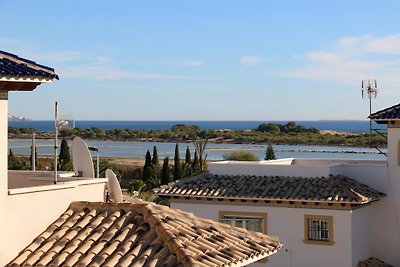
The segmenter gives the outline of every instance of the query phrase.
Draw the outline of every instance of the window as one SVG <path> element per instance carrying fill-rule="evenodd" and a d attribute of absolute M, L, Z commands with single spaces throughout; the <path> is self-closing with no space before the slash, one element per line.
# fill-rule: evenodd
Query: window
<path fill-rule="evenodd" d="M 265 213 L 250 212 L 230 211 L 220 211 L 219 214 L 220 221 L 235 227 L 241 227 L 251 231 L 261 232 L 262 233 L 267 234 L 267 214 Z M 260 263 L 265 263 L 269 260 L 267 258 L 257 261 Z"/>
<path fill-rule="evenodd" d="M 241 212 L 221 211 L 220 214 L 220 221 L 224 223 L 229 224 L 234 227 L 239 227 L 247 229 L 247 230 L 259 232 L 266 233 L 266 213 Z"/>
<path fill-rule="evenodd" d="M 305 237 L 304 242 L 307 243 L 316 244 L 333 245 L 333 216 L 305 215 Z"/>

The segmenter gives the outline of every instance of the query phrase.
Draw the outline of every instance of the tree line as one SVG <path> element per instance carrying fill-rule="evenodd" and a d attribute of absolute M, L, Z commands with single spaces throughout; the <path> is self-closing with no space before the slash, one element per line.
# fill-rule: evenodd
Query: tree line
<path fill-rule="evenodd" d="M 264 124 L 260 124 L 257 128 L 250 130 L 201 130 L 197 125 L 184 125 L 180 124 L 174 125 L 168 130 L 140 130 L 122 129 L 102 130 L 98 128 L 83 129 L 77 128 L 60 130 L 60 137 L 64 137 L 70 139 L 75 136 L 79 136 L 85 139 L 122 141 L 156 141 L 179 142 L 189 142 L 196 139 L 207 139 L 211 142 L 228 143 L 238 143 L 292 145 L 323 145 L 367 147 L 370 145 L 370 137 L 368 133 L 352 134 L 323 134 L 315 128 L 309 128 L 299 125 L 292 121 L 285 124 L 270 123 Z M 29 138 L 31 133 L 35 129 L 27 128 L 17 128 L 9 127 L 9 136 L 12 138 Z M 386 146 L 386 139 L 382 136 L 375 133 L 372 137 L 374 146 Z M 52 138 L 52 132 L 37 132 L 37 138 Z"/>
<path fill-rule="evenodd" d="M 157 148 L 155 145 L 151 154 L 148 149 L 145 156 L 145 160 L 140 179 L 133 179 L 129 186 L 131 192 L 145 192 L 157 187 L 179 180 L 185 177 L 189 177 L 197 174 L 207 169 L 206 162 L 207 155 L 204 155 L 207 142 L 207 140 L 195 140 L 193 143 L 195 147 L 193 159 L 188 145 L 187 147 L 184 161 L 180 157 L 179 146 L 177 143 L 175 147 L 175 152 L 172 165 L 171 166 L 169 157 L 164 157 L 162 166 L 160 166 L 160 161 L 158 154 Z"/>

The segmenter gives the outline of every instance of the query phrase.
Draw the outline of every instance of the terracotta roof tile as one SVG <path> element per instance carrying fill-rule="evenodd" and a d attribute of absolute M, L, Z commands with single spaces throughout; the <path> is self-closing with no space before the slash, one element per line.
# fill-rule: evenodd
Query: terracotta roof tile
<path fill-rule="evenodd" d="M 154 192 L 160 196 L 169 197 L 186 197 L 214 199 L 229 199 L 291 201 L 336 203 L 339 204 L 345 203 L 350 204 L 366 204 L 380 199 L 386 195 L 354 180 L 344 176 L 335 176 L 311 178 L 272 176 L 259 176 L 219 175 L 205 174 L 198 176 L 189 178 L 155 189 Z M 190 193 L 186 189 L 191 188 Z"/>
<path fill-rule="evenodd" d="M 357 266 L 358 267 L 393 267 L 392 265 L 388 264 L 377 258 L 371 257 L 365 260 L 361 261 L 360 260 Z"/>
<path fill-rule="evenodd" d="M 6 266 L 155 266 L 229 266 L 236 262 L 249 261 L 256 261 L 276 252 L 282 246 L 276 238 L 238 228 L 233 228 L 228 225 L 196 217 L 192 214 L 149 203 L 136 201 L 135 203 L 97 203 L 75 202 L 51 225 L 12 261 Z"/>

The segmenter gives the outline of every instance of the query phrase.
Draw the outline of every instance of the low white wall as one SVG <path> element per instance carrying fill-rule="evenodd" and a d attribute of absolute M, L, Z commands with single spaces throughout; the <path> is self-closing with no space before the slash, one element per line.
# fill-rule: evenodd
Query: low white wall
<path fill-rule="evenodd" d="M 276 175 L 294 177 L 325 177 L 329 175 L 329 166 L 323 165 L 315 165 L 311 166 L 299 165 L 288 165 L 264 164 L 261 162 L 217 162 L 208 164 L 208 169 L 211 174 L 222 175 L 246 175 L 267 176 L 271 176 Z"/>
<path fill-rule="evenodd" d="M 45 185 L 50 185 L 54 183 L 53 176 L 54 173 L 51 171 L 29 171 L 13 170 L 9 170 L 8 173 L 8 189 L 22 188 L 29 187 Z M 31 179 L 35 177 L 47 177 L 50 179 Z M 59 176 L 60 175 L 67 173 L 72 173 L 70 172 L 59 172 Z"/>
<path fill-rule="evenodd" d="M 3 266 L 17 256 L 19 252 L 29 244 L 34 238 L 40 234 L 67 209 L 71 202 L 76 201 L 103 201 L 104 187 L 107 179 L 96 179 L 96 182 L 92 181 L 86 185 L 84 181 L 72 182 L 67 184 L 42 186 L 36 188 L 40 191 L 36 191 L 35 187 L 10 190 L 13 194 L 0 196 L 0 212 L 1 216 L 0 225 L 0 266 Z M 46 190 L 47 187 L 52 190 Z"/>
<path fill-rule="evenodd" d="M 365 184 L 374 189 L 387 194 L 388 192 L 388 167 L 383 164 L 345 164 L 341 165 L 337 165 L 331 168 L 331 174 L 336 175 L 344 175 L 357 181 L 361 183 Z"/>
<path fill-rule="evenodd" d="M 206 203 L 191 203 L 177 202 L 173 201 L 170 207 L 192 212 L 198 216 L 218 220 L 220 211 L 262 212 L 267 214 L 267 234 L 279 237 L 280 241 L 284 244 L 284 248 L 277 253 L 269 257 L 267 263 L 255 263 L 249 266 L 259 267 L 263 266 L 284 267 L 322 267 L 335 267 L 339 266 L 348 267 L 352 266 L 352 257 L 351 252 L 352 244 L 351 240 L 352 236 L 351 229 L 351 212 L 343 210 L 335 210 L 313 209 L 272 207 L 260 206 L 229 205 L 225 205 Z M 333 216 L 334 245 L 330 246 L 322 245 L 305 244 L 303 241 L 304 237 L 304 214 L 317 215 L 326 215 Z"/>

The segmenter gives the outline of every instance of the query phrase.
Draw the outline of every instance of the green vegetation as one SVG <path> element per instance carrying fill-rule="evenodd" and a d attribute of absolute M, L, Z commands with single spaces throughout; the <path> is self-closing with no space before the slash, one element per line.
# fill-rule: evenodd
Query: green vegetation
<path fill-rule="evenodd" d="M 198 126 L 190 125 L 173 125 L 170 130 L 140 130 L 116 129 L 104 131 L 98 128 L 84 129 L 77 128 L 71 129 L 60 129 L 60 136 L 70 139 L 75 136 L 79 136 L 86 139 L 124 141 L 157 141 L 180 142 L 190 142 L 190 140 L 206 140 L 217 143 L 234 143 L 294 145 L 323 145 L 346 146 L 369 147 L 369 134 L 365 133 L 355 134 L 345 134 L 341 133 L 329 134 L 320 133 L 317 129 L 304 127 L 293 122 L 289 122 L 286 124 L 278 124 L 274 123 L 260 124 L 256 129 L 250 130 L 207 130 L 201 131 Z M 9 127 L 9 138 L 30 138 L 30 134 L 35 129 Z M 373 137 L 373 145 L 381 147 L 386 146 L 386 139 L 376 133 Z M 53 138 L 53 132 L 41 132 L 36 134 L 36 138 Z M 199 162 L 199 166 L 203 167 L 201 162 L 205 159 L 196 148 L 199 157 L 203 157 Z"/>
<path fill-rule="evenodd" d="M 185 157 L 185 163 L 187 164 L 191 164 L 191 155 L 190 150 L 188 145 L 187 147 Z"/>
<path fill-rule="evenodd" d="M 161 185 L 167 184 L 172 181 L 172 178 L 170 173 L 169 158 L 167 157 L 165 157 L 163 163 L 160 182 L 161 182 Z"/>
<path fill-rule="evenodd" d="M 269 144 L 267 147 L 265 155 L 265 158 L 263 159 L 268 160 L 275 160 L 276 158 L 274 150 L 272 146 L 272 145 Z"/>
<path fill-rule="evenodd" d="M 199 170 L 202 171 L 206 171 L 207 169 L 206 161 L 207 157 L 207 153 L 205 156 L 204 154 L 208 141 L 208 139 L 201 139 L 197 140 L 193 140 L 193 143 L 195 147 L 195 151 L 196 151 L 198 156 L 199 156 L 198 162 Z M 195 158 L 196 160 L 196 157 Z"/>
<path fill-rule="evenodd" d="M 241 161 L 259 161 L 259 157 L 254 154 L 250 152 L 246 151 L 241 151 L 237 152 L 234 152 L 222 155 L 224 160 Z"/>
<path fill-rule="evenodd" d="M 182 170 L 179 153 L 179 149 L 178 142 L 175 147 L 174 165 L 174 169 L 173 174 L 174 181 L 179 180 L 182 178 L 183 174 L 182 175 Z"/>
<path fill-rule="evenodd" d="M 283 133 L 319 133 L 319 130 L 315 128 L 307 128 L 303 126 L 299 125 L 297 125 L 294 121 L 290 121 L 286 124 L 277 124 L 275 123 L 261 124 L 254 130 L 257 131 L 262 132 Z"/>
<path fill-rule="evenodd" d="M 9 150 L 8 161 L 8 169 L 11 170 L 29 170 L 31 166 L 30 165 L 28 160 L 24 158 L 14 156 L 14 155 L 11 149 Z"/>
<path fill-rule="evenodd" d="M 174 164 L 171 168 L 169 164 L 169 157 L 164 158 L 161 170 L 158 165 L 157 147 L 153 147 L 153 159 L 149 151 L 146 152 L 145 161 L 140 177 L 136 177 L 131 179 L 128 185 L 128 190 L 131 194 L 139 197 L 143 199 L 161 204 L 168 204 L 167 200 L 152 195 L 151 191 L 152 189 L 176 180 L 196 174 L 199 172 L 194 170 L 189 148 L 187 146 L 185 162 L 181 162 L 179 155 L 179 147 L 176 143 L 175 150 Z M 171 170 L 173 171 L 171 176 Z"/>
<path fill-rule="evenodd" d="M 58 160 L 59 164 L 58 166 L 58 170 L 63 171 L 69 171 L 73 170 L 73 168 L 70 154 L 68 144 L 65 138 L 62 138 L 61 146 Z"/>
<path fill-rule="evenodd" d="M 145 161 L 142 174 L 142 180 L 148 184 L 151 180 L 153 175 L 153 171 L 152 164 L 151 155 L 148 149 L 145 156 Z"/>

